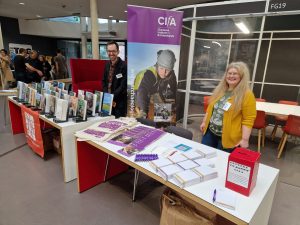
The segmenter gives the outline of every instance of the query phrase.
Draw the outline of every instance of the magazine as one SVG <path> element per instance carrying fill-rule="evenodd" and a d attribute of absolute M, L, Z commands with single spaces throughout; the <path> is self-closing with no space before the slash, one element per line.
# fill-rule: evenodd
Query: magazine
<path fill-rule="evenodd" d="M 95 93 L 97 97 L 96 103 L 96 107 L 95 111 L 97 112 L 101 112 L 102 106 L 103 92 L 97 91 L 95 91 Z"/>
<path fill-rule="evenodd" d="M 87 110 L 87 101 L 82 99 L 78 99 L 77 117 L 81 118 L 82 120 L 86 120 L 87 116 L 86 118 Z"/>
<path fill-rule="evenodd" d="M 86 92 L 87 109 L 88 115 L 90 115 L 95 116 L 96 108 L 97 95 L 96 95 L 91 92 Z"/>
<path fill-rule="evenodd" d="M 157 122 L 171 122 L 172 118 L 172 104 L 170 103 L 155 103 L 154 106 L 154 121 Z"/>
<path fill-rule="evenodd" d="M 110 116 L 112 111 L 112 107 L 114 95 L 109 93 L 103 93 L 103 100 L 102 104 L 101 113 L 105 116 Z"/>

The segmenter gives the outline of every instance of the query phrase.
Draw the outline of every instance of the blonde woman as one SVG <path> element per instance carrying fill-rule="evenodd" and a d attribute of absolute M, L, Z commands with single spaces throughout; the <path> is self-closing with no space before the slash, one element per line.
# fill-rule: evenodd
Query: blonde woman
<path fill-rule="evenodd" d="M 249 70 L 246 64 L 242 62 L 232 62 L 228 66 L 224 75 L 221 81 L 214 91 L 210 99 L 206 114 L 200 126 L 200 130 L 204 135 L 202 141 L 203 144 L 229 152 L 232 152 L 235 147 L 239 146 L 245 148 L 249 148 L 249 139 L 256 115 L 256 103 L 255 98 L 252 92 L 249 88 Z"/>
<path fill-rule="evenodd" d="M 13 76 L 12 72 L 10 68 L 10 59 L 8 53 L 5 49 L 1 49 L 0 52 L 0 68 L 2 72 L 2 85 L 4 89 L 8 89 L 10 87 L 10 83 L 15 82 L 15 80 Z"/>

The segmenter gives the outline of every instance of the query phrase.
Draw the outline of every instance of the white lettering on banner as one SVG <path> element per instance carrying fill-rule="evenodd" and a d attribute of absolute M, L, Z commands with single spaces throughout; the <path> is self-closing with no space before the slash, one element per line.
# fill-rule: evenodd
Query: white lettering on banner
<path fill-rule="evenodd" d="M 135 96 L 134 87 L 132 84 L 130 95 L 130 113 L 132 117 L 134 115 L 135 107 Z"/>
<path fill-rule="evenodd" d="M 25 118 L 27 133 L 27 135 L 33 139 L 35 142 L 36 140 L 35 131 L 34 120 L 33 116 L 29 114 L 26 111 L 25 113 Z"/>
<path fill-rule="evenodd" d="M 158 23 L 159 25 L 172 26 L 176 26 L 176 22 L 174 17 L 170 16 L 168 17 L 159 17 L 158 19 Z"/>

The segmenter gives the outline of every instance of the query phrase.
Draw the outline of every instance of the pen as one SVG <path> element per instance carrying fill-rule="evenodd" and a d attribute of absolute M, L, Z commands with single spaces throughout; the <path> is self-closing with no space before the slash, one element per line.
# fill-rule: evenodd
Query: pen
<path fill-rule="evenodd" d="M 212 198 L 213 204 L 216 200 L 216 196 L 217 192 L 215 188 L 213 194 L 213 200 Z"/>

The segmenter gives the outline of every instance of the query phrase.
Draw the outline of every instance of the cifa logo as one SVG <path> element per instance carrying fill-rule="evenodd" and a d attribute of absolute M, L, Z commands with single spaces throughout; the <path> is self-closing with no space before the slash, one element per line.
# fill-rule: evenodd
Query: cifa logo
<path fill-rule="evenodd" d="M 170 16 L 168 17 L 159 17 L 158 19 L 158 23 L 159 25 L 172 26 L 176 26 L 176 22 L 174 17 Z"/>

